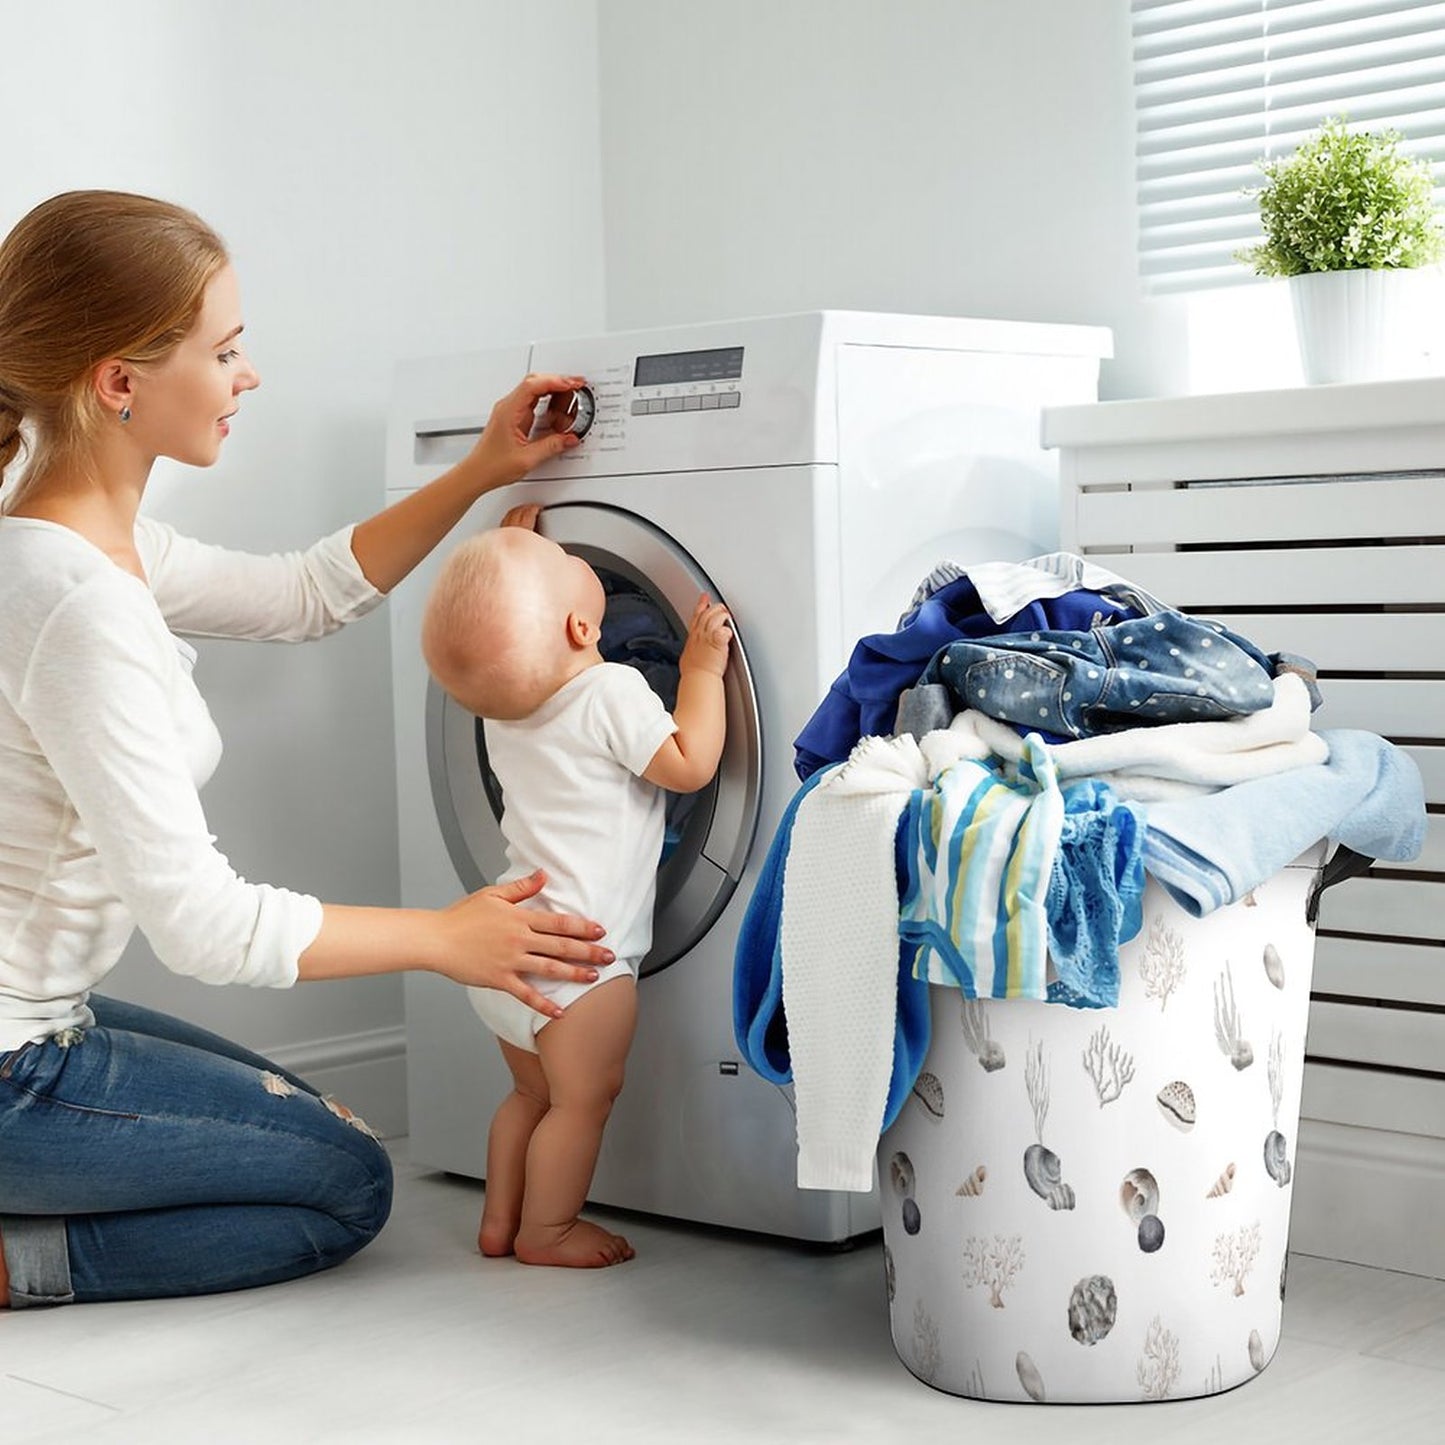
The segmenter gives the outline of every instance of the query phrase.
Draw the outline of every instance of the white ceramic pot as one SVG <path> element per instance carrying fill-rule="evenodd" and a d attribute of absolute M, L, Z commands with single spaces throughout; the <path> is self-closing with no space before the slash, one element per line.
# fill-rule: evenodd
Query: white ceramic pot
<path fill-rule="evenodd" d="M 1289 277 L 1304 379 L 1310 384 L 1380 380 L 1399 375 L 1405 362 L 1410 324 L 1410 271 L 1395 269 L 1313 272 Z"/>

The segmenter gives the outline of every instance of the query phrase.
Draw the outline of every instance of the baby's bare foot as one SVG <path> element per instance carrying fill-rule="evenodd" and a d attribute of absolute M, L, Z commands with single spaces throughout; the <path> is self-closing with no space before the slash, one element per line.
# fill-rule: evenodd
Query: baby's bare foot
<path fill-rule="evenodd" d="M 517 1221 L 499 1217 L 493 1218 L 484 1210 L 479 1226 L 478 1247 L 481 1254 L 490 1257 L 510 1256 L 514 1251 L 514 1243 L 517 1232 Z"/>
<path fill-rule="evenodd" d="M 604 1230 L 594 1224 L 579 1219 L 559 1228 L 519 1230 L 514 1241 L 516 1258 L 525 1264 L 583 1268 L 598 1268 L 626 1262 L 634 1257 L 635 1251 L 624 1237 Z"/>

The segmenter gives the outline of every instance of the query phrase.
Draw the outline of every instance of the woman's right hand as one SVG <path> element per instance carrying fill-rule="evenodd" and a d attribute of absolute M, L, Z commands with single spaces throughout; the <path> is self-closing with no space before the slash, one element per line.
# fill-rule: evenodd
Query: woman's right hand
<path fill-rule="evenodd" d="M 540 870 L 524 878 L 480 889 L 441 910 L 437 916 L 443 931 L 437 971 L 463 985 L 500 989 L 512 994 L 530 1007 L 551 1017 L 561 1017 L 562 1009 L 536 991 L 526 974 L 588 983 L 597 977 L 593 965 L 613 962 L 613 953 L 595 941 L 606 931 L 600 925 L 573 915 L 551 913 L 517 906 L 545 886 L 545 874 Z"/>

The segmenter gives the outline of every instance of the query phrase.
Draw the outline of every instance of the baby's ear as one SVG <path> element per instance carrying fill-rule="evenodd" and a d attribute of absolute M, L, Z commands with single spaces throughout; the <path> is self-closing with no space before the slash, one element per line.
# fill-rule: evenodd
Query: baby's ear
<path fill-rule="evenodd" d="M 577 649 L 589 648 L 598 642 L 600 629 L 591 619 L 581 613 L 574 611 L 568 614 L 566 622 L 567 637 L 570 645 Z"/>

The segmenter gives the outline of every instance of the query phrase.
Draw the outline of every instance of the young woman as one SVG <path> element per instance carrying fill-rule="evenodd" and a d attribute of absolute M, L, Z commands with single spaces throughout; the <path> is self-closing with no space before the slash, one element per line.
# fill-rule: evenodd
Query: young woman
<path fill-rule="evenodd" d="M 260 382 L 244 351 L 237 281 L 219 237 L 191 212 L 146 197 L 97 191 L 64 193 L 35 208 L 0 244 L 0 860 L 0 1307 L 200 1293 L 277 1281 L 339 1263 L 375 1236 L 389 1212 L 392 1179 L 386 1153 L 350 1112 L 263 1059 L 175 1019 L 94 995 L 137 924 L 167 967 L 213 982 L 268 986 L 425 968 L 465 984 L 504 989 L 543 1012 L 561 1014 L 524 976 L 587 981 L 611 958 L 596 922 L 516 907 L 541 888 L 541 876 L 478 892 L 438 911 L 338 906 L 238 877 L 213 843 L 196 793 L 219 761 L 221 741 L 190 674 L 195 653 L 176 634 L 295 640 L 316 638 L 367 612 L 433 548 L 477 498 L 577 442 L 566 433 L 528 440 L 538 398 L 580 384 L 581 378 L 531 375 L 498 404 L 470 456 L 408 499 L 295 555 L 256 557 L 197 543 L 138 512 L 155 458 L 203 466 L 215 462 L 244 395 Z"/>

